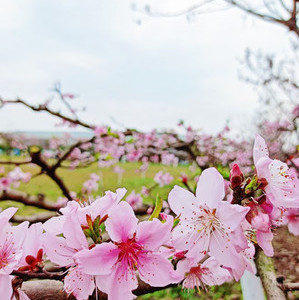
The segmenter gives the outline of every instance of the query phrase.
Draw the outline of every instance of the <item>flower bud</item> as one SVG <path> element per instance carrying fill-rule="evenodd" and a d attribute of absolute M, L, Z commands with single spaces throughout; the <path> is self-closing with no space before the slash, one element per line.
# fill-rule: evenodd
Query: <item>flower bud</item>
<path fill-rule="evenodd" d="M 186 251 L 178 251 L 180 252 L 176 252 L 174 256 L 178 259 L 182 259 L 185 258 Z"/>
<path fill-rule="evenodd" d="M 265 213 L 259 212 L 256 216 L 251 219 L 251 225 L 256 229 L 261 231 L 265 231 L 269 230 L 270 226 L 270 220 L 269 215 Z"/>
<path fill-rule="evenodd" d="M 188 182 L 188 178 L 186 174 L 181 174 L 181 179 L 183 184 L 187 184 Z"/>
<path fill-rule="evenodd" d="M 267 180 L 264 178 L 259 178 L 258 180 L 259 186 L 257 186 L 261 189 L 264 189 L 268 184 Z"/>
<path fill-rule="evenodd" d="M 165 213 L 160 213 L 161 220 L 163 221 L 167 219 L 167 214 Z"/>
<path fill-rule="evenodd" d="M 243 174 L 240 168 L 237 164 L 234 164 L 231 170 L 229 178 L 230 180 L 230 185 L 232 189 L 236 189 L 235 188 L 240 186 L 242 183 L 244 179 L 244 178 Z"/>

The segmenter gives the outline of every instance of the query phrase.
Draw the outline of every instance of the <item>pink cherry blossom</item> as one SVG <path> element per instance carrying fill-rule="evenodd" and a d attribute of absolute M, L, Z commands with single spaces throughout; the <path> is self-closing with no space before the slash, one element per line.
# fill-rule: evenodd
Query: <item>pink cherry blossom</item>
<path fill-rule="evenodd" d="M 12 180 L 10 178 L 4 177 L 2 178 L 0 178 L 0 190 L 8 190 L 10 187 L 12 183 Z"/>
<path fill-rule="evenodd" d="M 107 127 L 103 126 L 97 126 L 96 128 L 95 126 L 94 133 L 95 135 L 100 137 L 102 135 L 107 134 Z"/>
<path fill-rule="evenodd" d="M 127 159 L 129 162 L 133 162 L 137 161 L 141 158 L 142 154 L 142 151 L 139 149 L 135 150 L 137 149 L 133 149 L 132 151 L 127 154 Z"/>
<path fill-rule="evenodd" d="M 90 174 L 90 179 L 84 182 L 82 189 L 82 192 L 85 193 L 90 194 L 94 191 L 96 192 L 98 190 L 98 186 L 99 187 L 97 182 L 98 182 L 100 178 L 97 174 L 93 173 Z"/>
<path fill-rule="evenodd" d="M 232 277 L 229 272 L 229 271 L 221 267 L 219 263 L 215 258 L 210 257 L 202 263 L 197 263 L 192 259 L 186 258 L 178 262 L 177 267 L 177 272 L 183 276 L 184 280 L 182 286 L 187 289 L 200 288 L 206 289 L 206 285 L 210 286 L 223 284 L 224 282 L 231 281 Z"/>
<path fill-rule="evenodd" d="M 8 179 L 9 177 L 16 186 L 20 183 L 18 182 L 21 181 L 25 182 L 25 183 L 29 181 L 31 177 L 31 174 L 28 172 L 23 172 L 20 167 L 18 167 L 14 168 L 14 170 L 9 172 L 8 175 Z"/>
<path fill-rule="evenodd" d="M 143 186 L 142 185 L 141 194 L 146 197 L 149 196 L 150 191 L 149 190 L 147 187 Z"/>
<path fill-rule="evenodd" d="M 140 194 L 139 193 L 135 193 L 135 191 L 132 191 L 126 198 L 126 200 L 130 205 L 133 209 L 136 209 L 141 207 L 143 202 L 143 200 Z"/>
<path fill-rule="evenodd" d="M 273 234 L 271 230 L 272 228 L 272 221 L 271 214 L 273 210 L 273 206 L 268 200 L 267 202 L 267 197 L 264 195 L 256 199 L 247 205 L 250 207 L 250 210 L 246 216 L 247 221 L 252 225 L 256 232 L 256 238 L 259 245 L 264 251 L 267 256 L 273 256 L 274 252 L 272 244 Z"/>
<path fill-rule="evenodd" d="M 261 136 L 257 135 L 255 141 L 253 152 L 254 163 L 256 168 L 258 179 L 265 179 L 267 183 L 264 190 L 270 202 L 276 207 L 295 208 L 299 208 L 299 181 L 295 173 L 290 171 L 290 170 L 286 164 L 278 160 L 273 160 L 269 158 L 269 152 L 264 140 Z"/>
<path fill-rule="evenodd" d="M 104 196 L 96 198 L 94 202 L 82 204 L 75 201 L 69 201 L 66 207 L 59 210 L 63 215 L 57 217 L 53 217 L 47 221 L 43 225 L 43 229 L 50 233 L 57 234 L 62 233 L 65 221 L 66 216 L 73 213 L 75 209 L 78 218 L 79 224 L 83 226 L 88 226 L 87 221 L 87 215 L 89 216 L 92 222 L 98 217 L 103 217 L 109 214 L 113 207 L 117 205 L 128 191 L 124 188 L 120 188 L 116 190 L 116 193 L 110 191 L 106 191 Z"/>
<path fill-rule="evenodd" d="M 157 172 L 154 178 L 154 181 L 159 184 L 160 187 L 162 187 L 166 185 L 170 184 L 173 179 L 173 177 L 170 173 L 166 172 L 164 173 L 163 171 L 159 171 L 158 174 Z"/>
<path fill-rule="evenodd" d="M 178 164 L 178 159 L 175 155 L 171 153 L 163 152 L 161 156 L 161 160 L 162 164 L 169 165 L 177 166 Z"/>
<path fill-rule="evenodd" d="M 22 256 L 22 246 L 28 225 L 28 222 L 24 222 L 17 226 L 11 226 L 9 223 L 9 219 L 14 215 L 17 209 L 12 207 L 7 209 L 0 213 L 0 226 L 1 230 L 0 237 L 0 291 L 1 299 L 6 300 L 10 300 L 13 292 L 11 282 L 10 275 L 13 270 L 18 267 L 19 262 Z"/>
<path fill-rule="evenodd" d="M 37 271 L 43 268 L 43 241 L 42 234 L 43 230 L 42 223 L 37 223 L 31 225 L 28 229 L 24 240 L 22 248 L 23 250 L 23 254 L 21 259 L 19 263 L 20 270 L 26 270 Z"/>
<path fill-rule="evenodd" d="M 73 206 L 69 214 L 66 215 L 64 219 L 62 231 L 63 237 L 57 236 L 51 232 L 44 233 L 44 241 L 43 245 L 49 259 L 53 262 L 61 266 L 70 267 L 64 281 L 64 288 L 67 293 L 71 293 L 79 300 L 86 300 L 92 293 L 95 287 L 94 281 L 94 277 L 82 271 L 74 259 L 75 255 L 89 248 L 88 242 L 81 227 L 77 213 L 78 207 Z M 106 274 L 111 272 L 111 268 L 107 265 L 109 261 L 107 258 L 111 250 L 108 244 L 100 244 L 98 251 L 100 254 L 98 261 L 101 265 L 101 274 Z"/>
<path fill-rule="evenodd" d="M 299 236 L 299 209 L 287 209 L 284 215 L 283 222 L 284 225 L 285 223 L 288 227 L 289 232 L 296 236 Z"/>
<path fill-rule="evenodd" d="M 236 204 L 233 205 L 222 200 L 224 196 L 224 182 L 223 178 L 215 168 L 210 168 L 203 171 L 198 182 L 195 196 L 190 192 L 176 185 L 169 195 L 169 206 L 180 219 L 179 223 L 174 229 L 173 234 L 174 246 L 179 250 L 188 250 L 186 257 L 194 258 L 195 260 L 209 251 L 222 265 L 234 268 L 238 266 L 240 258 L 238 254 L 241 250 L 246 248 L 247 244 L 237 248 L 233 242 L 233 239 L 246 240 L 242 231 L 237 231 L 241 223 L 244 219 L 249 209 Z"/>
<path fill-rule="evenodd" d="M 239 281 L 243 275 L 245 270 L 246 270 L 254 274 L 256 274 L 256 270 L 254 262 L 254 260 L 255 248 L 252 242 L 247 241 L 249 247 L 243 250 L 239 253 L 240 257 L 239 265 L 235 268 L 224 267 L 232 274 L 232 275 L 236 281 Z"/>
<path fill-rule="evenodd" d="M 133 299 L 136 297 L 131 293 L 138 285 L 136 274 L 136 270 L 143 281 L 153 286 L 164 286 L 168 284 L 178 282 L 179 277 L 173 269 L 172 265 L 160 248 L 169 239 L 173 221 L 173 218 L 169 216 L 164 224 L 157 219 L 150 221 L 138 222 L 131 207 L 125 202 L 121 202 L 112 211 L 109 218 L 106 222 L 106 228 L 110 237 L 113 242 L 97 245 L 90 250 L 85 250 L 75 255 L 75 259 L 84 272 L 91 275 L 96 275 L 96 283 L 99 289 L 108 294 L 108 299 L 119 300 Z M 105 244 L 110 245 L 111 249 L 110 253 L 104 258 L 111 262 L 112 273 L 102 276 L 102 265 L 99 263 L 100 247 Z"/>

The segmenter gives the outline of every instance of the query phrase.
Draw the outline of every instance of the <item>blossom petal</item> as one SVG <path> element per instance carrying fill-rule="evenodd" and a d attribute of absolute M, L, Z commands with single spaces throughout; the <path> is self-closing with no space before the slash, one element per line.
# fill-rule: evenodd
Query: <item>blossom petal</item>
<path fill-rule="evenodd" d="M 256 169 L 257 175 L 259 179 L 264 178 L 268 180 L 272 177 L 271 176 L 270 172 L 269 167 L 272 162 L 272 160 L 268 157 L 261 157 L 255 165 Z"/>
<path fill-rule="evenodd" d="M 231 281 L 232 277 L 228 271 L 227 269 L 221 268 L 219 263 L 214 257 L 210 257 L 202 264 L 202 268 L 208 268 L 210 272 L 203 273 L 202 278 L 203 282 L 208 285 L 210 286 L 223 284 L 224 282 Z"/>
<path fill-rule="evenodd" d="M 221 174 L 217 170 L 216 168 L 208 168 L 202 172 L 197 184 L 196 195 L 202 205 L 207 205 L 211 209 L 216 208 L 221 200 L 224 198 L 225 192 L 224 180 Z"/>
<path fill-rule="evenodd" d="M 158 250 L 158 248 L 169 240 L 171 234 L 171 230 L 173 225 L 173 217 L 168 215 L 165 224 L 155 218 L 151 221 L 145 221 L 141 222 L 137 225 L 136 236 L 136 241 L 141 244 L 146 248 L 152 250 Z"/>
<path fill-rule="evenodd" d="M 138 287 L 138 283 L 135 271 L 123 267 L 122 263 L 117 263 L 113 269 L 112 273 L 108 275 L 96 276 L 96 283 L 98 288 L 102 291 L 108 294 L 108 299 L 117 300 L 131 300 L 137 297 L 131 292 Z"/>
<path fill-rule="evenodd" d="M 221 223 L 225 224 L 225 226 L 230 227 L 229 229 L 233 231 L 234 230 L 238 227 L 239 227 L 241 222 L 244 221 L 246 215 L 250 209 L 249 207 L 244 207 L 240 205 L 236 204 L 231 204 L 227 202 L 223 201 L 221 201 L 217 210 L 217 215 Z"/>
<path fill-rule="evenodd" d="M 272 245 L 273 234 L 270 229 L 269 231 L 266 232 L 262 231 L 257 231 L 256 234 L 256 238 L 259 245 L 267 256 L 273 256 L 274 254 L 273 246 Z"/>
<path fill-rule="evenodd" d="M 20 289 L 18 289 L 19 296 L 19 300 L 30 300 L 30 299 L 25 292 Z"/>
<path fill-rule="evenodd" d="M 25 258 L 27 255 L 31 255 L 35 257 L 36 257 L 38 250 L 42 248 L 42 231 L 43 233 L 42 223 L 35 223 L 30 226 L 27 231 L 26 236 L 26 237 L 22 246 L 23 252 L 23 256 L 19 264 L 20 265 L 22 266 L 27 265 Z"/>
<path fill-rule="evenodd" d="M 278 207 L 282 206 L 286 208 L 295 208 L 299 207 L 299 181 L 296 175 L 291 172 L 286 164 L 281 162 L 277 160 L 273 160 L 268 168 L 270 172 L 269 178 L 265 178 L 268 180 L 268 184 L 265 188 L 265 190 L 269 200 L 276 206 Z"/>
<path fill-rule="evenodd" d="M 182 221 L 176 226 L 172 232 L 173 242 L 175 249 L 180 251 L 189 249 L 193 246 L 196 245 L 198 248 L 199 244 L 196 243 L 197 240 L 201 238 L 201 234 L 199 233 L 190 226 L 189 222 L 184 222 Z"/>
<path fill-rule="evenodd" d="M 1 299 L 6 300 L 10 300 L 13 292 L 12 287 L 12 285 L 11 280 L 9 275 L 0 275 L 0 291 Z"/>
<path fill-rule="evenodd" d="M 181 276 L 175 272 L 171 263 L 167 258 L 161 255 L 157 254 L 150 253 L 146 255 L 141 255 L 138 257 L 139 261 L 138 268 L 140 278 L 145 282 L 153 286 L 164 286 L 172 283 L 176 283 L 181 280 Z"/>
<path fill-rule="evenodd" d="M 64 288 L 67 293 L 71 293 L 75 296 L 77 300 L 86 300 L 92 294 L 95 287 L 94 280 L 92 276 L 85 274 L 79 269 L 76 266 L 75 268 L 71 268 L 68 273 L 64 280 Z"/>
<path fill-rule="evenodd" d="M 112 243 L 103 243 L 96 246 L 90 250 L 88 249 L 84 249 L 78 252 L 74 255 L 74 259 L 81 269 L 83 271 L 87 274 L 94 275 L 103 275 L 111 273 L 113 265 L 117 262 L 119 251 L 117 246 Z"/>
<path fill-rule="evenodd" d="M 298 216 L 295 220 L 289 221 L 288 226 L 288 228 L 289 232 L 296 236 L 299 236 L 299 218 Z"/>
<path fill-rule="evenodd" d="M 203 231 L 199 233 L 194 233 L 193 238 L 188 241 L 189 245 L 189 250 L 186 254 L 185 256 L 189 258 L 191 258 L 195 261 L 198 261 L 202 259 L 204 255 L 206 255 L 208 251 L 211 237 L 211 234 L 204 231 Z"/>
<path fill-rule="evenodd" d="M 269 153 L 268 148 L 266 144 L 264 139 L 258 134 L 257 133 L 255 140 L 253 150 L 253 154 L 254 164 L 256 165 L 260 158 L 265 157 L 269 157 Z"/>
<path fill-rule="evenodd" d="M 61 234 L 63 231 L 63 226 L 65 221 L 65 217 L 64 215 L 60 215 L 62 216 L 53 217 L 48 220 L 43 224 L 43 228 L 46 232 L 55 234 L 56 235 Z"/>
<path fill-rule="evenodd" d="M 6 220 L 7 221 L 15 214 L 18 209 L 19 208 L 12 207 L 10 207 L 4 210 L 5 211 L 0 212 L 0 219 L 2 219 L 2 218 Z"/>
<path fill-rule="evenodd" d="M 184 214 L 185 215 L 191 215 L 193 211 L 198 205 L 198 199 L 190 192 L 183 188 L 176 185 L 175 185 L 173 189 L 170 192 L 168 198 L 168 202 L 171 209 L 176 215 Z"/>
<path fill-rule="evenodd" d="M 98 216 L 104 217 L 103 216 L 110 213 L 111 209 L 112 208 L 120 202 L 120 201 L 126 193 L 128 191 L 124 188 L 118 188 L 115 193 L 109 191 L 102 197 L 101 198 L 97 198 L 90 206 L 90 210 L 92 217 L 92 219 L 94 219 Z"/>
<path fill-rule="evenodd" d="M 111 239 L 115 242 L 127 241 L 127 239 L 132 238 L 133 234 L 135 233 L 138 221 L 131 206 L 126 202 L 122 201 L 117 206 L 112 209 L 109 217 L 106 223 L 106 229 Z"/>
<path fill-rule="evenodd" d="M 77 210 L 74 211 L 74 212 L 67 215 L 66 216 L 63 228 L 63 234 L 66 239 L 66 242 L 68 246 L 75 249 L 80 250 L 83 248 L 88 248 L 88 243 L 80 224 L 79 220 L 76 214 Z"/>
<path fill-rule="evenodd" d="M 73 258 L 72 258 L 75 252 L 75 250 L 69 247 L 67 244 L 65 239 L 61 237 L 58 237 L 50 233 L 46 233 L 45 235 L 44 233 L 43 243 L 46 253 L 49 259 L 53 262 L 61 266 L 67 266 L 72 264 L 73 262 Z"/>
<path fill-rule="evenodd" d="M 219 263 L 227 267 L 233 268 L 237 268 L 239 264 L 241 258 L 236 251 L 232 241 L 227 235 L 217 231 L 213 231 L 211 234 L 210 245 L 210 249 L 211 255 L 215 257 Z"/>

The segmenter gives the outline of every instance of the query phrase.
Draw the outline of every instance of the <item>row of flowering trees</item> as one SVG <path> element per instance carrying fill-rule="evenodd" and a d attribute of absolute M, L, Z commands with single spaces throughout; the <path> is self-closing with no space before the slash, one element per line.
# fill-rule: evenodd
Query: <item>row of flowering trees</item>
<path fill-rule="evenodd" d="M 285 147 L 283 155 L 276 143 L 273 153 L 287 162 L 270 158 L 266 144 L 261 136 L 256 136 L 253 153 L 249 142 L 242 140 L 236 141 L 224 135 L 228 128 L 215 137 L 207 136 L 187 126 L 185 135 L 179 135 L 173 132 L 161 133 L 155 132 L 143 133 L 132 130 L 117 132 L 105 127 L 96 127 L 83 122 L 74 115 L 69 117 L 53 110 L 47 104 L 35 106 L 19 100 L 2 101 L 3 105 L 22 104 L 35 111 L 45 111 L 59 118 L 69 125 L 83 126 L 93 131 L 93 136 L 89 139 L 76 141 L 72 144 L 59 139 L 52 139 L 43 149 L 6 136 L 7 143 L 13 148 L 17 146 L 27 153 L 22 160 L 2 161 L 2 164 L 11 164 L 17 166 L 6 175 L 4 169 L 0 180 L 1 200 L 12 200 L 44 209 L 49 212 L 26 217 L 15 215 L 16 208 L 8 208 L 0 214 L 3 230 L 0 236 L 0 291 L 3 298 L 34 299 L 34 291 L 22 287 L 23 281 L 34 279 L 62 280 L 65 292 L 79 299 L 86 299 L 92 295 L 112 299 L 132 299 L 137 295 L 178 284 L 189 289 L 221 284 L 228 281 L 240 279 L 245 271 L 257 272 L 253 263 L 255 259 L 261 278 L 263 273 L 263 252 L 268 256 L 273 256 L 273 229 L 282 224 L 287 224 L 291 233 L 299 236 L 299 201 L 298 160 L 295 147 Z M 168 165 L 176 165 L 181 162 L 193 163 L 192 169 L 199 167 L 202 172 L 196 179 L 196 190 L 192 189 L 191 179 L 183 174 L 181 180 L 185 188 L 176 186 L 170 191 L 166 203 L 158 198 L 154 206 L 143 205 L 141 195 L 133 192 L 124 200 L 126 189 L 120 188 L 115 192 L 107 191 L 104 196 L 95 198 L 91 195 L 98 190 L 99 174 L 91 174 L 79 193 L 71 191 L 57 172 L 60 167 L 79 168 L 87 166 L 97 161 L 100 169 L 112 165 L 121 160 L 142 162 L 139 172 L 145 172 L 150 161 Z M 20 182 L 28 182 L 31 176 L 19 167 L 24 164 L 34 164 L 40 167 L 40 174 L 45 174 L 60 187 L 62 195 L 55 204 L 42 195 L 29 195 L 16 190 Z M 275 284 L 269 285 L 263 280 L 268 299 L 283 299 L 283 293 Z M 173 176 L 160 170 L 153 179 L 159 187 L 172 183 Z M 293 133 L 297 131 L 298 107 L 292 111 L 292 122 L 288 122 L 288 130 L 276 132 Z M 153 187 L 142 187 L 142 195 L 148 195 Z M 120 175 L 124 171 L 116 164 L 114 171 Z M 284 144 L 284 135 L 275 141 Z M 10 220 L 20 224 L 12 227 Z M 254 162 L 254 172 L 252 172 L 252 157 Z M 220 168 L 224 178 L 215 167 Z M 61 97 L 70 97 L 61 93 Z M 293 130 L 290 124 L 295 124 Z"/>

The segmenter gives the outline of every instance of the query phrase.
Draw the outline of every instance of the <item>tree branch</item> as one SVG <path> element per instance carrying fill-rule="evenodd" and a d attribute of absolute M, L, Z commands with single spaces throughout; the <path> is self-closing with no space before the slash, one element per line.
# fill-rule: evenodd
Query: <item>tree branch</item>
<path fill-rule="evenodd" d="M 32 159 L 32 162 L 39 166 L 40 166 L 42 172 L 48 175 L 58 186 L 61 190 L 63 194 L 68 200 L 72 200 L 72 198 L 68 189 L 61 178 L 57 175 L 56 170 L 56 169 L 51 166 L 42 158 L 40 150 L 39 151 L 33 152 L 28 151 Z"/>
<path fill-rule="evenodd" d="M 53 171 L 60 167 L 63 161 L 65 161 L 75 148 L 77 148 L 87 143 L 92 143 L 95 139 L 96 137 L 94 136 L 88 140 L 83 141 L 79 141 L 74 144 L 63 154 L 61 158 L 59 158 L 57 162 L 51 167 Z"/>
<path fill-rule="evenodd" d="M 46 280 L 37 280 L 24 282 L 21 289 L 26 293 L 31 300 L 42 300 L 46 299 L 57 300 L 63 300 L 67 299 L 72 300 L 76 299 L 72 295 L 68 295 L 63 289 L 63 285 L 62 281 L 45 279 Z M 170 285 L 163 287 L 152 287 L 145 283 L 139 280 L 139 284 L 137 289 L 132 292 L 138 296 L 154 292 L 160 290 L 167 289 L 167 288 L 176 286 L 178 285 Z M 93 296 L 89 297 L 89 300 L 96 300 L 94 299 L 103 300 L 107 300 L 107 296 L 105 293 L 98 291 L 96 299 L 96 293 L 93 294 Z"/>
<path fill-rule="evenodd" d="M 17 276 L 25 280 L 34 279 L 45 279 L 58 280 L 62 280 L 66 275 L 66 274 L 58 272 L 53 273 L 49 272 L 43 272 L 39 273 L 35 272 L 30 272 L 14 270 L 11 274 L 12 275 Z"/>
<path fill-rule="evenodd" d="M 24 161 L 0 161 L 0 165 L 14 165 L 16 166 L 28 164 L 32 163 L 32 162 L 31 158 L 30 160 Z"/>
<path fill-rule="evenodd" d="M 279 287 L 276 278 L 275 271 L 272 259 L 269 257 L 267 257 L 261 249 L 262 248 L 257 247 L 256 249 L 255 260 L 256 265 L 258 274 L 261 279 L 268 300 L 286 300 L 285 294 L 284 293 Z"/>
<path fill-rule="evenodd" d="M 46 213 L 33 214 L 33 215 L 26 216 L 14 215 L 11 219 L 11 221 L 16 223 L 20 223 L 24 221 L 28 221 L 31 224 L 41 222 L 45 222 L 54 216 L 57 216 L 57 213 L 46 212 Z"/>
<path fill-rule="evenodd" d="M 54 202 L 46 201 L 44 195 L 32 196 L 34 195 L 29 195 L 25 193 L 13 190 L 4 190 L 0 195 L 0 201 L 10 200 L 25 204 L 26 205 L 37 207 L 45 210 L 58 212 L 61 207 L 57 206 Z"/>
<path fill-rule="evenodd" d="M 39 112 L 46 112 L 54 116 L 73 124 L 77 125 L 90 129 L 94 129 L 94 126 L 93 126 L 78 119 L 73 119 L 67 116 L 60 113 L 49 108 L 45 105 L 40 105 L 36 106 L 28 104 L 28 103 L 23 100 L 19 99 L 15 100 L 4 100 L 0 98 L 0 102 L 2 102 L 2 105 L 9 104 L 21 104 L 34 111 Z"/>

